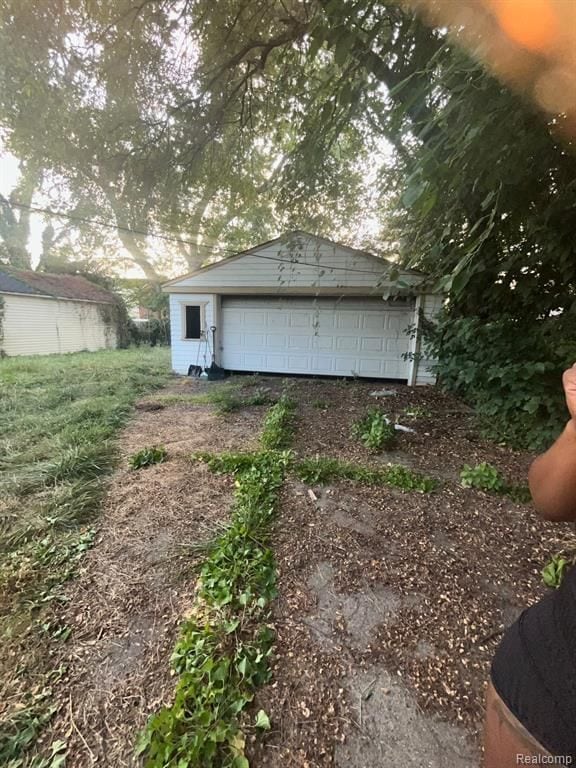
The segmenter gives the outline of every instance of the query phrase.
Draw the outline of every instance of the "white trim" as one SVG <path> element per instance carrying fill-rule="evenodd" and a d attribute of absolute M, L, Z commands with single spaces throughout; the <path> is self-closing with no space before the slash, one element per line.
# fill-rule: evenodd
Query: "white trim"
<path fill-rule="evenodd" d="M 414 311 L 414 327 L 415 325 L 414 335 L 410 340 L 410 344 L 409 353 L 411 357 L 409 364 L 407 383 L 410 386 L 415 386 L 418 369 L 418 361 L 417 357 L 420 349 L 420 313 L 422 301 L 422 297 L 420 294 L 416 296 Z"/>
<path fill-rule="evenodd" d="M 206 332 L 206 306 L 210 302 L 180 301 L 181 323 L 181 341 L 188 342 L 195 342 L 202 341 Z M 188 337 L 185 335 L 186 331 L 186 307 L 198 307 L 200 310 L 200 336 L 196 338 Z"/>

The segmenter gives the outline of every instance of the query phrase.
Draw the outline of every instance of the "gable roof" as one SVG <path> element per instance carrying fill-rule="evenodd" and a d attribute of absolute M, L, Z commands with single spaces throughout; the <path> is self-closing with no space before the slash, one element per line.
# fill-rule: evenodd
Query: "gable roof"
<path fill-rule="evenodd" d="M 87 301 L 99 303 L 117 303 L 119 299 L 111 292 L 97 284 L 80 275 L 54 274 L 17 269 L 0 265 L 0 293 L 40 296 L 80 301 Z"/>
<path fill-rule="evenodd" d="M 394 263 L 366 251 L 350 247 L 329 239 L 300 230 L 295 230 L 283 234 L 277 238 L 258 245 L 232 255 L 171 280 L 163 283 L 163 288 L 176 284 L 184 280 L 230 264 L 235 261 L 275 245 L 288 245 L 291 241 L 303 238 L 316 241 L 320 244 L 324 244 L 348 252 L 351 256 L 362 257 L 377 263 L 380 267 L 393 267 Z M 402 274 L 418 276 L 425 276 L 420 271 L 409 269 L 399 269 Z"/>

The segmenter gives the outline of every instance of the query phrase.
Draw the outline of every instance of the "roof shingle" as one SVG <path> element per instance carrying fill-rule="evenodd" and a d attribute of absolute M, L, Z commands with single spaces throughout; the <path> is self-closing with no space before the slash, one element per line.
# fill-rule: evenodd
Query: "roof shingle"
<path fill-rule="evenodd" d="M 100 303 L 116 303 L 119 299 L 113 293 L 81 276 L 77 275 L 42 273 L 29 270 L 21 270 L 10 267 L 0 266 L 0 293 L 13 293 L 25 295 L 39 295 L 79 301 L 90 301 Z"/>

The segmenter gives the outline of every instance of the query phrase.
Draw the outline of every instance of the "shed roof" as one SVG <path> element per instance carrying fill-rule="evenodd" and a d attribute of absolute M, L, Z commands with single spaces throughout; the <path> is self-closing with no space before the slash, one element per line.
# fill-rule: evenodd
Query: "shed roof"
<path fill-rule="evenodd" d="M 386 281 L 384 275 L 387 270 L 395 270 L 407 285 L 417 285 L 426 276 L 415 270 L 399 268 L 387 260 L 365 251 L 350 247 L 300 230 L 296 230 L 201 268 L 193 272 L 164 283 L 163 291 L 173 293 L 204 288 L 207 292 L 228 293 L 241 289 L 248 294 L 250 285 L 256 293 L 266 287 L 274 288 L 278 282 L 283 283 L 275 292 L 284 293 L 311 291 L 315 293 L 337 292 L 340 288 L 365 292 L 370 285 L 375 286 L 396 281 Z M 297 275 L 293 273 L 290 280 L 285 279 L 287 268 L 301 272 Z M 235 268 L 239 261 L 245 263 L 246 267 Z M 250 274 L 239 275 L 242 269 Z"/>
<path fill-rule="evenodd" d="M 36 296 L 46 296 L 54 298 L 101 303 L 115 303 L 119 300 L 114 294 L 97 284 L 80 275 L 56 274 L 17 269 L 5 266 L 0 266 L 0 293 L 6 293 Z"/>

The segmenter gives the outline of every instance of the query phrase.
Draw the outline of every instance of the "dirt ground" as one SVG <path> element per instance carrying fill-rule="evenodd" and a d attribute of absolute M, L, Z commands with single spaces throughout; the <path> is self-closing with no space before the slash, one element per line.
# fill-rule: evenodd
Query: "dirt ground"
<path fill-rule="evenodd" d="M 441 488 L 432 494 L 402 493 L 393 489 L 364 487 L 348 481 L 309 488 L 290 476 L 285 483 L 273 544 L 279 571 L 279 593 L 273 617 L 277 635 L 272 682 L 259 691 L 255 707 L 267 710 L 273 729 L 248 741 L 248 757 L 255 768 L 311 768 L 315 766 L 469 768 L 479 765 L 484 688 L 492 655 L 505 627 L 543 594 L 539 571 L 556 551 L 576 547 L 573 527 L 543 523 L 528 506 L 515 504 L 507 498 L 461 488 L 457 478 L 462 465 L 490 461 L 515 483 L 524 481 L 531 457 L 480 441 L 466 406 L 432 388 L 414 389 L 392 384 L 293 379 L 287 385 L 298 406 L 294 449 L 299 456 L 339 457 L 373 466 L 393 460 L 439 477 Z M 174 686 L 168 663 L 179 623 L 189 607 L 194 585 L 195 544 L 212 534 L 231 508 L 232 481 L 209 474 L 203 465 L 187 461 L 192 451 L 253 450 L 266 407 L 254 407 L 218 417 L 208 405 L 172 403 L 159 410 L 140 410 L 123 437 L 122 450 L 126 456 L 144 445 L 163 443 L 169 451 L 168 462 L 135 473 L 123 467 L 113 478 L 95 548 L 84 559 L 81 575 L 70 585 L 67 622 L 74 629 L 61 658 L 69 671 L 59 687 L 60 710 L 45 740 L 67 739 L 74 768 L 93 765 L 121 768 L 138 764 L 132 756 L 134 739 L 150 713 L 169 700 Z M 352 422 L 375 405 L 416 431 L 402 434 L 395 452 L 374 456 L 350 436 Z M 179 379 L 166 391 L 187 394 L 218 385 Z M 284 383 L 273 378 L 258 383 L 278 392 Z M 384 390 L 395 393 L 377 398 L 370 394 Z M 417 409 L 417 416 L 406 417 L 405 408 Z"/>
<path fill-rule="evenodd" d="M 130 471 L 125 463 L 112 479 L 94 548 L 85 556 L 80 574 L 69 587 L 67 609 L 58 618 L 73 629 L 60 660 L 67 673 L 56 688 L 59 712 L 43 738 L 48 745 L 55 737 L 67 741 L 69 752 L 68 764 L 74 768 L 93 765 L 121 768 L 140 764 L 133 756 L 135 738 L 151 714 L 170 700 L 175 685 L 168 665 L 181 620 L 190 608 L 195 581 L 194 568 L 199 556 L 193 546 L 215 534 L 218 524 L 226 520 L 232 503 L 233 481 L 212 475 L 203 464 L 189 461 L 192 453 L 198 451 L 252 450 L 255 446 L 265 408 L 252 408 L 218 417 L 209 405 L 170 404 L 157 410 L 147 410 L 144 402 L 122 437 L 121 450 L 125 458 L 146 445 L 163 444 L 168 452 L 168 461 L 139 471 Z M 188 380 L 176 380 L 162 394 L 191 394 L 193 384 Z M 202 384 L 194 382 L 194 392 L 202 391 Z"/>

